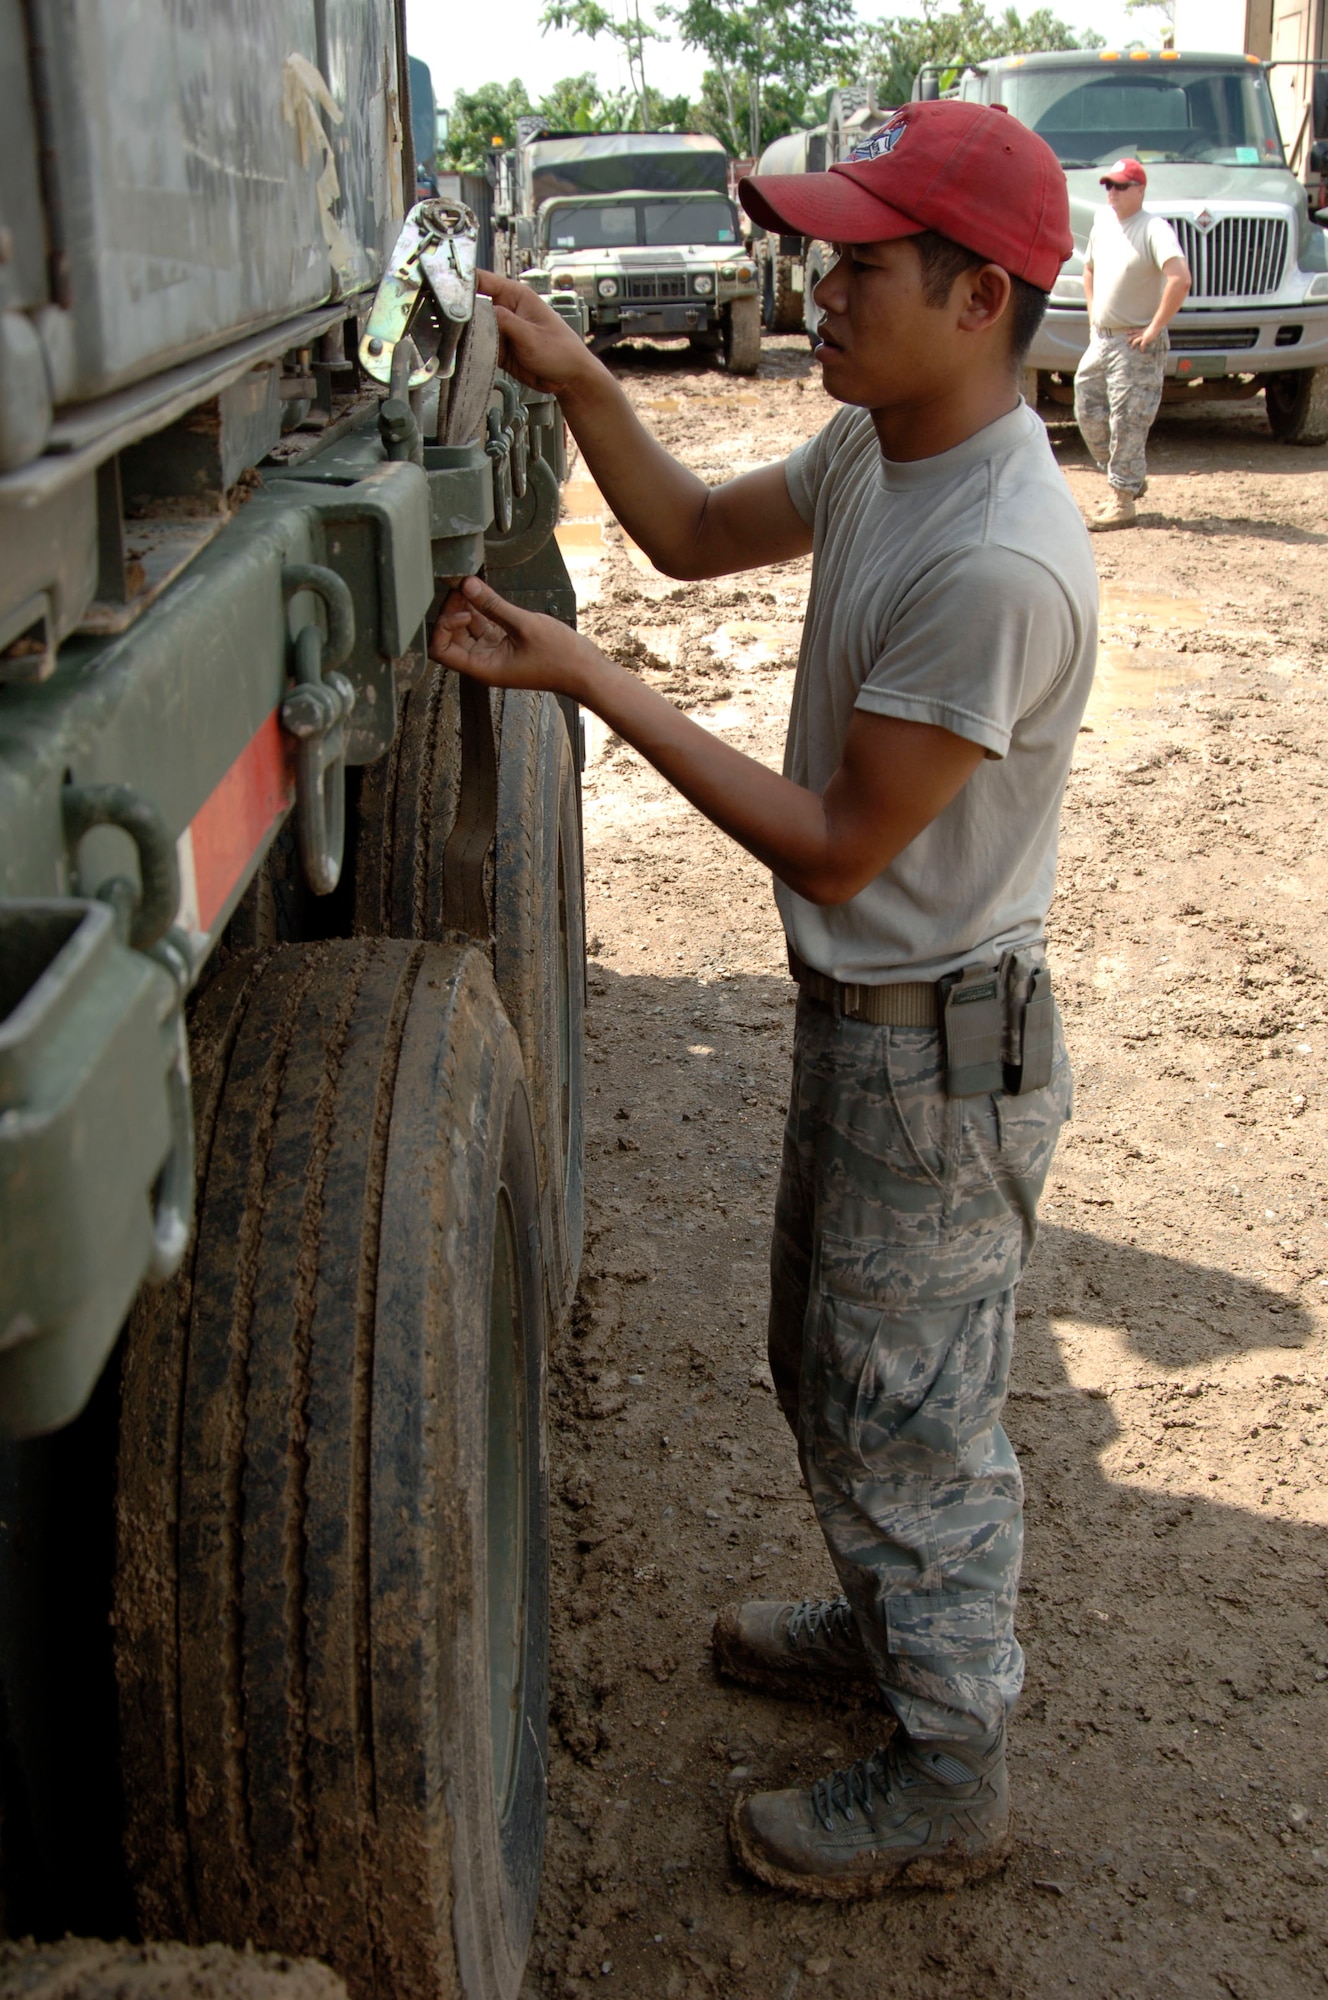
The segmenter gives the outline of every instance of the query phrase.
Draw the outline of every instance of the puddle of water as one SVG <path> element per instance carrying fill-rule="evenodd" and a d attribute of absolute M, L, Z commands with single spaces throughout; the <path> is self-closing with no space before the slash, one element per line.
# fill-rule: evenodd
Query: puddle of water
<path fill-rule="evenodd" d="M 786 654 L 795 644 L 790 628 L 773 622 L 736 620 L 727 622 L 708 635 L 706 642 L 715 656 L 723 661 L 746 665 L 762 664 Z"/>
<path fill-rule="evenodd" d="M 600 521 L 584 520 L 565 520 L 558 525 L 555 531 L 557 541 L 564 550 L 571 548 L 591 548 L 602 549 L 604 545 L 603 525 Z"/>
<path fill-rule="evenodd" d="M 663 413 L 672 413 L 700 406 L 732 407 L 736 406 L 759 407 L 763 398 L 747 391 L 736 395 L 727 395 L 720 393 L 701 393 L 686 395 L 668 395 L 658 398 L 641 400 L 636 407 L 646 410 Z"/>
<path fill-rule="evenodd" d="M 1106 582 L 1101 591 L 1101 625 L 1108 632 L 1131 626 L 1140 637 L 1136 645 L 1109 641 L 1100 645 L 1094 682 L 1084 718 L 1096 733 L 1112 738 L 1130 734 L 1121 712 L 1153 708 L 1158 695 L 1188 686 L 1208 675 L 1195 656 L 1145 645 L 1144 637 L 1202 630 L 1206 613 L 1200 599 L 1161 592 L 1138 590 Z"/>
<path fill-rule="evenodd" d="M 703 727 L 715 731 L 723 731 L 748 727 L 753 719 L 749 712 L 735 704 L 715 708 L 687 711 L 689 718 Z"/>

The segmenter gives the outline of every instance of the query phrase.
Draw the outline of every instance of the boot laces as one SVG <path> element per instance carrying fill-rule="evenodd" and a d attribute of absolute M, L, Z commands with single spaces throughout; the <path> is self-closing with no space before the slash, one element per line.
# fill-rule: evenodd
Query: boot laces
<path fill-rule="evenodd" d="M 888 1770 L 883 1754 L 878 1752 L 817 1782 L 811 1790 L 811 1807 L 819 1823 L 826 1832 L 833 1832 L 836 1813 L 849 1825 L 855 1822 L 859 1811 L 873 1828 L 876 1823 L 873 1794 L 884 1804 L 890 1803 L 891 1789 Z"/>
<path fill-rule="evenodd" d="M 856 1636 L 856 1623 L 847 1599 L 841 1596 L 833 1599 L 805 1600 L 798 1604 L 790 1616 L 787 1631 L 788 1642 L 793 1648 L 803 1644 L 814 1645 L 820 1639 L 830 1642 L 846 1643 Z"/>

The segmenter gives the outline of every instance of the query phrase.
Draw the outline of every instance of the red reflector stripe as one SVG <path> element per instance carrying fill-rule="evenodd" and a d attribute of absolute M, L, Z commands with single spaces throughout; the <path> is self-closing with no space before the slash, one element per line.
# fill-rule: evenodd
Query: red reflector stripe
<path fill-rule="evenodd" d="M 208 934 L 252 857 L 276 821 L 287 811 L 294 797 L 293 767 L 275 709 L 214 789 L 191 823 L 199 929 Z"/>

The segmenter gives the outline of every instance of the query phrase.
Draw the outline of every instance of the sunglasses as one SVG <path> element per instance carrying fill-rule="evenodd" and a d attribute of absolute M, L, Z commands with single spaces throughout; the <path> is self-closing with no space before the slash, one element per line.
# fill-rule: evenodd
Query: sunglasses
<path fill-rule="evenodd" d="M 1110 192 L 1121 192 L 1126 191 L 1136 183 L 1131 182 L 1106 180 L 1101 184 Z"/>

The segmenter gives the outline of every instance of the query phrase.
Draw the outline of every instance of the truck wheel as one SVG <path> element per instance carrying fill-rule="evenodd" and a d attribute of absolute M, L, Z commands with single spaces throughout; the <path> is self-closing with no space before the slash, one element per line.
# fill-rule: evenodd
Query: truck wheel
<path fill-rule="evenodd" d="M 724 312 L 722 326 L 724 364 L 727 372 L 739 375 L 753 375 L 759 366 L 761 350 L 760 304 L 755 296 L 732 300 Z"/>
<path fill-rule="evenodd" d="M 197 1235 L 180 1277 L 135 1308 L 124 1356 L 115 1620 L 129 1856 L 144 1933 L 315 1955 L 333 1964 L 361 2000 L 515 2000 L 533 1919 L 544 1829 L 547 1672 L 546 1494 L 542 1435 L 544 1329 L 536 1154 L 519 1049 L 479 950 L 378 939 L 288 947 L 227 965 L 202 995 L 197 1014 L 201 1162 Z"/>
<path fill-rule="evenodd" d="M 504 701 L 500 749 L 494 899 L 496 985 L 522 1047 L 531 1089 L 541 1173 L 550 1297 L 556 1320 L 570 1308 L 578 1280 L 583 1240 L 584 940 L 581 849 L 575 766 L 565 720 L 556 700 L 547 694 L 509 690 Z"/>
<path fill-rule="evenodd" d="M 1268 419 L 1273 435 L 1282 442 L 1311 446 L 1328 443 L 1328 366 L 1315 369 L 1280 372 L 1268 376 L 1265 381 L 1265 400 Z"/>
<path fill-rule="evenodd" d="M 436 942 L 443 932 L 442 856 L 456 819 L 462 763 L 459 676 L 428 661 L 417 683 L 402 696 L 398 727 L 388 752 L 363 770 L 358 801 L 354 872 L 353 930 L 359 935 L 407 937 Z"/>
<path fill-rule="evenodd" d="M 773 315 L 769 323 L 776 333 L 796 333 L 803 327 L 803 300 L 801 292 L 794 289 L 792 282 L 793 259 L 781 253 L 774 261 L 773 292 L 774 296 Z"/>

